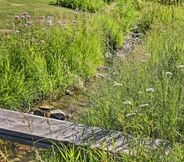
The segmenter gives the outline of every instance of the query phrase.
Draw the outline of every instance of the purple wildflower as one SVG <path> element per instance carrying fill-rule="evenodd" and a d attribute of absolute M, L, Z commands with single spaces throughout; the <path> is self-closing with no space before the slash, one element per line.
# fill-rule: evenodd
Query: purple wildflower
<path fill-rule="evenodd" d="M 44 16 L 40 16 L 41 19 L 44 19 L 46 17 Z"/>
<path fill-rule="evenodd" d="M 72 22 L 76 23 L 79 21 L 75 20 Z"/>
<path fill-rule="evenodd" d="M 15 19 L 19 19 L 19 16 L 17 15 L 14 16 Z"/>
<path fill-rule="evenodd" d="M 26 12 L 21 13 L 24 15 L 25 15 L 29 14 Z"/>
<path fill-rule="evenodd" d="M 77 15 L 78 13 L 79 12 L 74 12 L 74 15 Z"/>
<path fill-rule="evenodd" d="M 22 15 L 21 18 L 22 19 L 24 19 L 26 17 Z"/>
<path fill-rule="evenodd" d="M 29 19 L 32 17 L 29 15 L 26 17 Z"/>
<path fill-rule="evenodd" d="M 28 25 L 31 25 L 31 22 L 27 22 Z"/>
<path fill-rule="evenodd" d="M 8 35 L 10 33 L 7 31 L 5 31 L 5 34 Z"/>
<path fill-rule="evenodd" d="M 78 8 L 74 9 L 77 11 L 80 9 Z"/>

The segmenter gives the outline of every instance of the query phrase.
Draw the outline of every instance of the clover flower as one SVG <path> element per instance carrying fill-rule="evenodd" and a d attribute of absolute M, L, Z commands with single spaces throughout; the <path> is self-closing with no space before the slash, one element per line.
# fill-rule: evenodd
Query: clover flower
<path fill-rule="evenodd" d="M 146 92 L 150 92 L 154 93 L 154 89 L 152 88 L 148 88 L 147 87 Z"/>

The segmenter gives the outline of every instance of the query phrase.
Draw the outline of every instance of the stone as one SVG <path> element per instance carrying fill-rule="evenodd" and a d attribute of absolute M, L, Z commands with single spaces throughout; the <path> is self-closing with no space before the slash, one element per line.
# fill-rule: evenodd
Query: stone
<path fill-rule="evenodd" d="M 59 109 L 54 110 L 50 111 L 50 115 L 51 113 L 50 118 L 58 119 L 59 120 L 65 120 L 66 118 L 66 113 L 65 113 L 61 110 Z"/>

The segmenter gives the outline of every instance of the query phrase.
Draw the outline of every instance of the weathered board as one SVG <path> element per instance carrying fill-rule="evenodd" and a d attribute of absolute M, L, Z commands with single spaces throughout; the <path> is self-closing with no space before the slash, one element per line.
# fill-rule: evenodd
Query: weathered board
<path fill-rule="evenodd" d="M 88 145 L 92 148 L 97 148 L 104 149 L 111 152 L 130 153 L 131 148 L 135 147 L 136 140 L 126 135 L 122 132 L 112 130 L 108 130 L 96 127 L 92 127 L 81 124 L 77 124 L 73 122 L 70 122 L 47 118 L 25 113 L 17 112 L 4 109 L 0 109 L 0 137 L 1 139 L 13 141 L 29 145 L 33 145 L 39 147 L 44 147 L 49 148 L 53 143 L 53 142 L 58 144 L 62 142 L 62 143 L 79 145 L 83 146 L 84 145 Z M 154 148 L 161 144 L 161 140 L 156 140 L 152 141 L 148 141 L 144 142 L 148 147 Z"/>

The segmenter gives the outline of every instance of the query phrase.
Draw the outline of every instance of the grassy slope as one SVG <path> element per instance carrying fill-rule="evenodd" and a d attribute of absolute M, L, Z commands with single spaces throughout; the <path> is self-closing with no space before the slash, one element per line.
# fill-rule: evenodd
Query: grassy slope
<path fill-rule="evenodd" d="M 53 1 L 49 0 L 34 0 L 34 2 L 27 0 L 0 0 L 0 30 L 6 29 L 8 27 L 12 20 L 12 17 L 14 17 L 14 15 L 20 14 L 23 12 L 28 12 L 31 16 L 35 17 L 41 15 L 51 15 L 59 19 L 67 18 L 69 14 L 73 14 L 73 12 L 72 10 L 60 7 L 57 7 L 53 5 L 51 5 L 49 4 Z"/>

